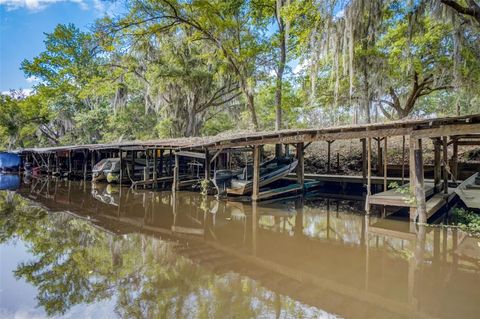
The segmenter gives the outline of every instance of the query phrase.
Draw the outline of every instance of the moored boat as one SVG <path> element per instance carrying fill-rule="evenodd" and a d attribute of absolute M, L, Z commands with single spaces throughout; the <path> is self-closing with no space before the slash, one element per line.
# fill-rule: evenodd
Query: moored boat
<path fill-rule="evenodd" d="M 462 182 L 455 190 L 455 191 L 468 208 L 476 209 L 480 209 L 480 173 L 475 173 L 467 179 Z"/>
<path fill-rule="evenodd" d="M 107 180 L 107 175 L 111 172 L 119 171 L 120 169 L 120 159 L 118 158 L 105 158 L 107 159 L 103 159 L 94 166 L 92 170 L 92 180 L 93 182 L 97 182 Z"/>
<path fill-rule="evenodd" d="M 214 180 L 213 181 L 219 194 L 238 195 L 245 195 L 251 193 L 253 188 L 253 165 L 248 165 L 241 170 L 219 170 L 215 172 Z M 298 161 L 295 159 L 287 157 L 280 158 L 275 158 L 260 165 L 259 187 L 265 186 L 286 176 L 296 168 Z"/>

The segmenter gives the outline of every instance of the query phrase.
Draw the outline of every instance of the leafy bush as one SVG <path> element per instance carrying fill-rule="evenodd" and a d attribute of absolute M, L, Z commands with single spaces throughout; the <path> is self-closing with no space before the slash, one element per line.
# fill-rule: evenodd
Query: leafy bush
<path fill-rule="evenodd" d="M 453 223 L 459 226 L 463 230 L 469 233 L 476 235 L 480 235 L 480 214 L 475 213 L 462 208 L 455 208 L 452 212 L 452 219 Z"/>

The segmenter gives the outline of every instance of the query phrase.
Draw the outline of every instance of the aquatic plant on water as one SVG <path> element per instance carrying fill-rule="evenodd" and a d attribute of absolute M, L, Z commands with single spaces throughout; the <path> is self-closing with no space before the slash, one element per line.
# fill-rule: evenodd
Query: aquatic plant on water
<path fill-rule="evenodd" d="M 480 236 L 480 214 L 461 208 L 456 208 L 452 210 L 452 214 L 451 219 L 454 224 L 459 226 L 463 230 L 476 236 Z"/>

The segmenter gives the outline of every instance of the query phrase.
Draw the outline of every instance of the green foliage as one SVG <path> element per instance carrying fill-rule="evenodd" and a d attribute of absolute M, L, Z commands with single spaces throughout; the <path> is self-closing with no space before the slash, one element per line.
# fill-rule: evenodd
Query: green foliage
<path fill-rule="evenodd" d="M 52 144 L 105 142 L 122 139 L 211 135 L 227 130 L 294 128 L 345 124 L 354 121 L 380 121 L 408 116 L 425 117 L 434 114 L 439 116 L 480 112 L 480 33 L 475 25 L 465 23 L 451 15 L 440 14 L 434 4 L 409 2 L 372 0 L 372 5 L 366 7 L 361 0 L 348 1 L 340 4 L 336 1 L 197 1 L 189 2 L 136 0 L 128 4 L 119 16 L 99 18 L 91 32 L 83 31 L 71 24 L 59 25 L 50 33 L 45 34 L 45 49 L 32 59 L 22 61 L 21 68 L 27 76 L 39 79 L 32 96 L 2 101 L 0 119 L 0 143 L 3 148 Z"/>
<path fill-rule="evenodd" d="M 463 230 L 467 232 L 475 235 L 480 236 L 480 214 L 461 208 L 456 208 L 452 210 L 452 216 L 451 216 L 453 223 L 459 226 Z"/>

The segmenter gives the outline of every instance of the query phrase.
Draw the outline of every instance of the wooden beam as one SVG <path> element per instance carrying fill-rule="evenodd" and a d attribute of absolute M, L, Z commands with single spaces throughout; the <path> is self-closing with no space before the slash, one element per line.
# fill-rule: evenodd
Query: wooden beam
<path fill-rule="evenodd" d="M 467 124 L 458 124 L 442 125 L 437 128 L 426 129 L 414 130 L 410 135 L 418 139 L 421 138 L 427 138 L 447 136 L 453 136 L 461 134 L 476 133 L 480 132 L 480 123 L 471 124 L 465 123 Z"/>
<path fill-rule="evenodd" d="M 335 133 L 331 132 L 326 133 L 321 131 L 310 133 L 303 133 L 294 135 L 275 137 L 268 137 L 252 139 L 247 139 L 240 141 L 232 141 L 228 140 L 222 141 L 212 144 L 211 148 L 230 147 L 252 146 L 257 145 L 275 144 L 279 143 L 284 144 L 288 144 L 305 143 L 318 141 L 345 140 L 372 137 L 370 138 L 375 138 L 389 136 L 394 136 L 409 135 L 413 129 L 409 127 L 405 127 L 401 128 L 390 128 L 371 130 L 366 129 L 349 131 L 344 132 L 340 131 Z"/>
<path fill-rule="evenodd" d="M 304 144 L 299 142 L 296 146 L 296 150 L 298 163 L 296 168 L 297 182 L 301 187 L 303 190 L 304 184 Z"/>
<path fill-rule="evenodd" d="M 259 196 L 259 190 L 260 160 L 260 145 L 255 145 L 253 153 L 253 184 L 252 197 L 252 201 L 257 201 Z"/>
<path fill-rule="evenodd" d="M 222 153 L 223 149 L 224 148 L 220 148 L 214 155 L 210 160 L 210 163 L 214 163 L 212 162 Z"/>
<path fill-rule="evenodd" d="M 459 140 L 461 141 L 457 141 L 456 144 L 460 146 L 480 146 L 480 140 L 472 141 L 474 140 L 467 140 L 469 141 L 463 140 Z"/>
<path fill-rule="evenodd" d="M 175 151 L 175 156 L 180 156 L 196 158 L 201 159 L 205 159 L 205 153 L 196 152 L 186 151 L 177 151 L 176 153 Z"/>

